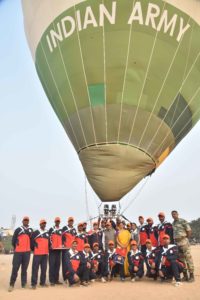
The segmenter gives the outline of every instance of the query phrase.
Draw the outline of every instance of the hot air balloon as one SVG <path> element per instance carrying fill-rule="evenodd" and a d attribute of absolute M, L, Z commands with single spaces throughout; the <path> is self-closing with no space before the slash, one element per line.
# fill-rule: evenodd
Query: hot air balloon
<path fill-rule="evenodd" d="M 200 117 L 200 1 L 194 0 L 148 0 L 135 1 L 129 0 L 22 0 L 25 30 L 38 75 L 48 98 L 74 147 L 78 154 L 88 180 L 96 193 L 102 201 L 118 201 L 146 176 L 152 173 L 196 124 Z"/>

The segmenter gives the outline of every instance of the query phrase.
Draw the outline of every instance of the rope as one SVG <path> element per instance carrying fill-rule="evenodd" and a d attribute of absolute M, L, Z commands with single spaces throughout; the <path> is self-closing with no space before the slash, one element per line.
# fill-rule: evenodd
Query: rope
<path fill-rule="evenodd" d="M 147 177 L 140 189 L 138 191 L 135 196 L 125 208 L 121 213 L 122 217 L 124 213 L 133 203 L 134 203 L 144 188 L 148 181 L 150 177 Z"/>

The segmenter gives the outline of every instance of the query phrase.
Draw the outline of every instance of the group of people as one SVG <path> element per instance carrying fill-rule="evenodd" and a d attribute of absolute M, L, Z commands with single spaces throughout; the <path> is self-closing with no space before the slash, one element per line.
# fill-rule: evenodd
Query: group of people
<path fill-rule="evenodd" d="M 87 222 L 79 223 L 76 229 L 74 226 L 74 218 L 69 216 L 66 226 L 62 227 L 60 218 L 56 217 L 54 221 L 54 226 L 47 230 L 46 228 L 47 222 L 43 218 L 39 223 L 39 229 L 34 231 L 29 225 L 29 217 L 24 217 L 21 226 L 15 230 L 12 240 L 12 244 L 14 249 L 12 272 L 10 280 L 9 291 L 13 290 L 19 269 L 21 265 L 21 285 L 24 289 L 27 284 L 27 269 L 29 264 L 31 251 L 33 252 L 31 283 L 31 289 L 36 289 L 38 282 L 38 273 L 40 267 L 40 287 L 48 287 L 46 281 L 47 265 L 49 261 L 49 281 L 51 286 L 63 284 L 59 279 L 60 269 L 62 265 L 62 274 L 64 282 L 68 282 L 69 286 L 81 285 L 85 286 L 99 278 L 103 282 L 111 281 L 115 277 L 119 276 L 121 281 L 125 281 L 126 277 L 130 276 L 132 282 L 139 280 L 143 277 L 146 270 L 146 276 L 156 281 L 158 277 L 162 281 L 174 279 L 175 286 L 180 286 L 184 280 L 190 282 L 194 281 L 194 268 L 188 239 L 191 235 L 191 228 L 186 220 L 179 218 L 178 211 L 172 211 L 173 224 L 165 220 L 165 215 L 162 211 L 158 214 L 159 224 L 154 226 L 153 218 L 148 217 L 145 222 L 144 216 L 138 216 L 139 226 L 134 223 L 127 223 L 123 220 L 118 218 L 115 221 L 111 219 L 100 219 L 92 224 L 92 230 L 87 230 Z"/>

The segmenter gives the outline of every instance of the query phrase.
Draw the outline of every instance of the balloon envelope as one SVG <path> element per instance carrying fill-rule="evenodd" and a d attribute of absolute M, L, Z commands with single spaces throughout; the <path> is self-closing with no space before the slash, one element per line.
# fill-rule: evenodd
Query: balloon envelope
<path fill-rule="evenodd" d="M 102 201 L 118 201 L 143 178 L 154 171 L 199 120 L 200 112 L 200 2 L 193 0 L 154 0 L 150 1 L 110 0 L 81 0 L 22 0 L 26 34 L 38 74 L 47 96 L 79 156 L 88 179 L 94 190 Z"/>

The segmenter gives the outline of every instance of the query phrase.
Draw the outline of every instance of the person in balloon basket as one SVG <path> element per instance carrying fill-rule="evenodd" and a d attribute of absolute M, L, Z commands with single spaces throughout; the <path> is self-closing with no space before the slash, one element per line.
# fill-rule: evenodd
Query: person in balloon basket
<path fill-rule="evenodd" d="M 59 217 L 56 217 L 54 221 L 55 223 L 55 225 L 49 229 L 50 242 L 49 261 L 49 277 L 50 285 L 53 286 L 56 284 L 62 284 L 59 280 L 59 274 L 61 262 L 62 242 L 62 230 L 60 226 L 60 223 L 61 221 Z"/>
<path fill-rule="evenodd" d="M 150 239 L 153 247 L 157 247 L 158 245 L 158 231 L 157 226 L 155 226 L 152 218 L 150 217 L 146 219 L 147 223 L 147 229 L 148 239 Z M 146 241 L 145 244 L 146 246 Z"/>
<path fill-rule="evenodd" d="M 163 246 L 163 236 L 167 234 L 168 235 L 169 235 L 171 243 L 173 243 L 174 242 L 173 237 L 173 228 L 172 224 L 165 219 L 165 213 L 163 212 L 159 212 L 158 216 L 159 220 L 159 224 L 157 225 L 158 239 L 158 245 Z"/>
<path fill-rule="evenodd" d="M 66 281 L 67 279 L 70 287 L 71 287 L 81 283 L 82 285 L 87 286 L 86 280 L 87 278 L 88 273 L 86 269 L 86 265 L 85 260 L 82 254 L 77 249 L 77 242 L 75 239 L 72 243 L 71 247 L 64 255 L 64 271 L 66 274 Z"/>
<path fill-rule="evenodd" d="M 137 242 L 134 240 L 132 240 L 131 243 L 131 249 L 128 253 L 128 258 L 129 270 L 131 277 L 131 281 L 133 282 L 142 278 L 144 274 L 144 258 L 142 252 L 138 249 Z"/>
<path fill-rule="evenodd" d="M 64 259 L 66 255 L 66 253 L 71 247 L 72 243 L 76 238 L 77 233 L 75 228 L 74 227 L 74 219 L 73 217 L 69 217 L 67 223 L 67 225 L 62 228 L 62 243 L 64 248 L 62 252 L 62 269 L 63 279 L 65 282 L 66 278 L 66 273 L 64 270 L 64 268 L 65 264 Z"/>
<path fill-rule="evenodd" d="M 172 211 L 172 216 L 174 220 L 172 224 L 173 228 L 174 240 L 177 246 L 178 246 L 179 256 L 180 262 L 181 260 L 185 267 L 184 270 L 184 274 L 183 281 L 194 282 L 195 278 L 194 277 L 194 265 L 191 253 L 189 239 L 191 236 L 192 232 L 191 228 L 189 224 L 185 219 L 179 218 L 179 215 L 177 211 Z M 189 272 L 189 277 L 188 274 L 188 270 Z"/>
<path fill-rule="evenodd" d="M 25 288 L 27 283 L 27 269 L 29 264 L 30 258 L 30 250 L 31 252 L 30 243 L 30 239 L 33 232 L 33 229 L 29 227 L 29 217 L 25 216 L 22 221 L 22 226 L 21 226 L 16 229 L 12 238 L 12 244 L 14 251 L 12 266 L 12 271 L 10 281 L 10 285 L 8 291 L 10 292 L 13 290 L 17 277 L 20 266 L 21 266 L 21 284 L 22 288 Z"/>
<path fill-rule="evenodd" d="M 47 265 L 50 243 L 48 230 L 47 232 L 46 227 L 46 220 L 42 219 L 39 224 L 40 225 L 40 229 L 33 232 L 32 236 L 31 237 L 31 248 L 34 254 L 32 264 L 31 289 L 36 289 L 38 278 L 38 276 L 39 266 L 41 270 L 40 279 L 40 286 L 43 287 L 49 287 L 46 283 L 46 277 Z"/>
<path fill-rule="evenodd" d="M 99 230 L 98 222 L 94 222 L 93 225 L 93 230 L 89 231 L 88 234 L 88 244 L 89 242 L 91 249 L 94 243 L 98 243 L 99 244 L 99 248 L 102 249 L 103 249 L 103 245 L 102 241 L 103 233 L 101 230 Z"/>
<path fill-rule="evenodd" d="M 121 255 L 120 250 L 118 253 L 118 248 L 115 248 L 115 244 L 114 241 L 110 240 L 108 244 L 109 248 L 108 249 L 105 253 L 106 272 L 106 273 L 108 276 L 109 280 L 112 280 L 114 276 L 115 276 L 118 274 L 120 275 L 120 279 L 121 281 L 125 281 L 125 276 L 124 267 L 125 257 Z"/>
<path fill-rule="evenodd" d="M 144 217 L 143 216 L 139 216 L 138 221 L 139 219 L 139 223 L 140 225 L 138 226 L 139 232 L 139 242 L 141 253 L 142 251 L 143 256 L 145 256 L 146 250 L 146 241 L 148 238 L 148 230 L 147 225 L 144 220 Z"/>
<path fill-rule="evenodd" d="M 105 277 L 107 277 L 107 275 L 105 263 L 105 256 L 102 250 L 99 249 L 99 245 L 98 243 L 94 243 L 93 246 L 92 256 L 91 257 L 92 271 L 95 275 L 96 279 L 97 278 L 99 277 L 104 284 L 106 281 Z"/>
<path fill-rule="evenodd" d="M 148 278 L 152 278 L 155 280 L 157 280 L 158 272 L 157 258 L 159 254 L 160 248 L 158 247 L 153 247 L 152 242 L 150 239 L 147 239 L 146 242 L 146 250 L 145 261 L 147 269 L 147 271 L 146 275 Z"/>
<path fill-rule="evenodd" d="M 83 230 L 83 223 L 79 223 L 77 227 L 77 231 L 76 238 L 75 238 L 77 242 L 77 250 L 79 251 L 83 251 L 84 249 L 84 244 L 88 243 L 87 242 L 87 235 Z"/>
<path fill-rule="evenodd" d="M 160 252 L 158 256 L 158 261 L 159 275 L 161 279 L 161 281 L 165 281 L 166 279 L 170 279 L 171 281 L 174 277 L 175 279 L 175 286 L 180 286 L 181 284 L 181 279 L 180 275 L 183 271 L 184 267 L 183 263 L 178 259 L 178 247 L 174 244 L 170 244 L 170 238 L 168 235 L 164 235 L 163 238 L 163 245 L 160 249 Z"/>

